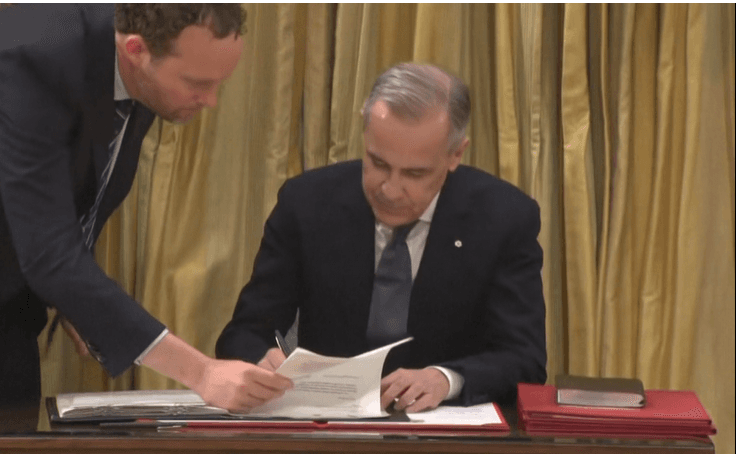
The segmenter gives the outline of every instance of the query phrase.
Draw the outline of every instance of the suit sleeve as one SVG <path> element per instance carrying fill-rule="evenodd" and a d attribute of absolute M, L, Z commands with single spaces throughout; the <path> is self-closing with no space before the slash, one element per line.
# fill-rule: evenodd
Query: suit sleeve
<path fill-rule="evenodd" d="M 542 250 L 537 241 L 540 225 L 539 208 L 534 201 L 526 199 L 517 216 L 511 219 L 506 231 L 508 238 L 502 239 L 502 247 L 497 265 L 489 277 L 489 290 L 485 299 L 484 320 L 485 331 L 480 338 L 482 352 L 441 364 L 462 374 L 465 380 L 460 398 L 461 404 L 470 405 L 491 401 L 500 402 L 514 402 L 517 383 L 544 383 L 547 377 L 546 369 L 545 310 L 542 288 Z"/>
<path fill-rule="evenodd" d="M 263 357 L 268 349 L 276 346 L 275 335 L 276 328 L 285 335 L 295 318 L 297 309 L 303 295 L 301 263 L 299 245 L 300 234 L 292 207 L 298 202 L 296 198 L 299 189 L 293 187 L 293 181 L 287 181 L 279 192 L 277 203 L 265 224 L 263 237 L 255 259 L 251 278 L 240 293 L 232 319 L 225 327 L 216 344 L 216 357 L 221 358 L 234 358 L 256 363 Z"/>
<path fill-rule="evenodd" d="M 18 262 L 25 281 L 34 293 L 47 303 L 56 307 L 99 352 L 101 364 L 114 376 L 122 373 L 164 328 L 131 298 L 97 266 L 92 255 L 84 244 L 75 206 L 70 171 L 74 135 L 78 131 L 81 113 L 70 100 L 71 86 L 61 94 L 58 88 L 76 77 L 74 65 L 83 65 L 82 58 L 68 55 L 70 70 L 53 66 L 55 56 L 50 56 L 42 43 L 0 51 L 0 199 Z M 58 18 L 61 24 L 72 25 L 74 17 L 63 15 Z"/>

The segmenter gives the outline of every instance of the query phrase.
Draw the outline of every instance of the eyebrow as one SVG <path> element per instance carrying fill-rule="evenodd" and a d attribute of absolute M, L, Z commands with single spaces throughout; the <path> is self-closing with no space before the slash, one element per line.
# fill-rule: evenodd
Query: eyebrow
<path fill-rule="evenodd" d="M 384 160 L 379 157 L 372 151 L 368 148 L 365 149 L 366 153 L 374 160 L 378 160 L 384 162 L 382 161 Z"/>
<path fill-rule="evenodd" d="M 432 169 L 428 167 L 411 167 L 409 168 L 403 168 L 399 170 L 405 172 L 428 172 Z M 386 161 L 379 157 L 374 153 L 370 149 L 366 148 L 366 152 L 369 156 L 373 160 L 388 164 Z"/>

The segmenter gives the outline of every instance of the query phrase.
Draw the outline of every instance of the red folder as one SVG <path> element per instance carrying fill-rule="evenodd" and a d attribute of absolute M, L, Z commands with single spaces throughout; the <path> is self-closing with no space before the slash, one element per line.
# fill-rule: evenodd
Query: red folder
<path fill-rule="evenodd" d="M 702 437 L 715 434 L 716 430 L 711 419 L 694 392 L 690 391 L 660 390 L 645 390 L 647 404 L 641 408 L 612 408 L 569 406 L 559 405 L 555 401 L 556 387 L 549 385 L 518 384 L 518 405 L 519 419 L 525 431 L 530 434 L 571 434 L 615 436 L 646 436 L 656 438 Z"/>

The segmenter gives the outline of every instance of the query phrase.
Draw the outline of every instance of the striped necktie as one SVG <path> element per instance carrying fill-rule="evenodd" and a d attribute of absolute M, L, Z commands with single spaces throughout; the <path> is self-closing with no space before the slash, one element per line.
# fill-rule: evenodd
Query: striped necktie
<path fill-rule="evenodd" d="M 81 217 L 80 221 L 82 228 L 84 241 L 88 249 L 92 250 L 95 240 L 94 235 L 97 213 L 102 199 L 104 195 L 117 160 L 120 148 L 118 145 L 124 133 L 124 128 L 131 113 L 134 104 L 133 100 L 128 99 L 114 102 L 116 109 L 113 120 L 113 136 L 108 148 L 109 154 L 109 158 L 100 178 L 98 185 L 98 189 L 94 203 L 90 210 Z"/>

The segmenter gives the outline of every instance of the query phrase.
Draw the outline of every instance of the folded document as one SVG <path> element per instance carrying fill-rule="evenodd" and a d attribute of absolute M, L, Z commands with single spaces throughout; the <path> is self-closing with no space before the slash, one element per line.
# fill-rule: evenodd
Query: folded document
<path fill-rule="evenodd" d="M 390 415 L 380 407 L 381 374 L 385 358 L 391 349 L 412 339 L 407 338 L 351 358 L 327 357 L 298 347 L 283 363 L 276 372 L 291 379 L 295 386 L 282 396 L 255 409 L 248 416 L 297 418 L 298 419 L 350 419 L 386 417 Z"/>

